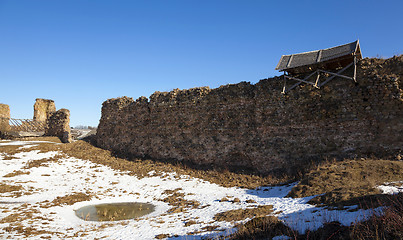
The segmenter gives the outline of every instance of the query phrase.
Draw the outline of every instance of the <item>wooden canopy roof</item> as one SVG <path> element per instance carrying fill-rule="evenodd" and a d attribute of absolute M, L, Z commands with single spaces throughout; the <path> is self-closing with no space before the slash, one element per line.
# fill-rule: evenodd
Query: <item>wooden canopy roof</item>
<path fill-rule="evenodd" d="M 301 73 L 305 73 L 314 71 L 318 69 L 322 69 L 333 70 L 338 68 L 347 66 L 349 64 L 354 61 L 354 57 L 361 60 L 362 56 L 358 39 L 357 41 L 343 45 L 338 46 L 326 49 L 319 50 L 289 55 L 283 55 L 280 60 L 275 70 L 284 71 L 297 74 Z"/>

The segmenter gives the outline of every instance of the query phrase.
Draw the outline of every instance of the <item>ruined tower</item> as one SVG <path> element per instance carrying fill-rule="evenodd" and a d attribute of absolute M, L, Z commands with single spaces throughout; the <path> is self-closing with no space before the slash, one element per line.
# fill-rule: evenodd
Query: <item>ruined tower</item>
<path fill-rule="evenodd" d="M 45 99 L 37 98 L 35 103 L 34 106 L 34 113 L 33 120 L 36 121 L 40 121 L 45 122 L 55 111 L 56 113 L 56 109 L 54 101 L 49 99 Z"/>

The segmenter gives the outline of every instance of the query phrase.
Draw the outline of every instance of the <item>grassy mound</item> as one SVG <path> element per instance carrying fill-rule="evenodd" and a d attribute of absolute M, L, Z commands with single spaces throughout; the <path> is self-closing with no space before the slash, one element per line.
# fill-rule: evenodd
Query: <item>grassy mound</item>
<path fill-rule="evenodd" d="M 386 182 L 399 181 L 403 179 L 403 161 L 361 159 L 359 160 L 347 160 L 339 162 L 330 163 L 318 167 L 317 169 L 310 172 L 304 177 L 298 185 L 294 187 L 288 195 L 290 197 L 304 197 L 323 194 L 312 199 L 309 203 L 317 204 L 336 205 L 350 205 L 360 203 L 365 196 L 380 194 L 380 191 L 375 187 Z"/>

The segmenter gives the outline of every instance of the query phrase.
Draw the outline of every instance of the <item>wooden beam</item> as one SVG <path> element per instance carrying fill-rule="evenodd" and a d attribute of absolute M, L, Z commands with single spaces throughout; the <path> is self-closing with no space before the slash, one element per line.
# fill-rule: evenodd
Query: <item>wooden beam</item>
<path fill-rule="evenodd" d="M 288 76 L 285 77 L 287 78 L 298 81 L 303 82 L 309 84 L 315 87 L 314 85 L 316 84 L 312 82 L 310 82 L 305 80 L 292 77 Z"/>
<path fill-rule="evenodd" d="M 287 90 L 291 90 L 300 85 L 302 82 L 297 82 L 299 83 L 296 83 Z"/>
<path fill-rule="evenodd" d="M 343 72 L 354 64 L 355 63 L 351 63 L 345 67 L 337 72 L 337 74 L 339 74 Z M 337 76 L 333 75 L 332 76 L 328 78 L 322 83 L 321 82 L 320 86 L 326 85 L 325 84 Z"/>
<path fill-rule="evenodd" d="M 339 77 L 351 80 L 355 80 L 351 77 L 345 76 L 340 74 L 327 71 L 323 70 L 318 70 L 318 71 L 326 73 Z"/>

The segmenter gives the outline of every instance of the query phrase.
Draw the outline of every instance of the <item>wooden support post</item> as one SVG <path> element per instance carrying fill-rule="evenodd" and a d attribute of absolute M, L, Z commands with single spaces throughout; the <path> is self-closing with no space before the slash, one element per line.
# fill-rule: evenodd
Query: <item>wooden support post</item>
<path fill-rule="evenodd" d="M 319 81 L 320 77 L 320 73 L 321 72 L 317 71 L 317 76 L 316 81 L 314 85 L 314 87 L 319 88 L 318 84 L 320 84 Z"/>
<path fill-rule="evenodd" d="M 286 73 L 285 71 L 283 77 L 284 75 L 284 84 L 282 94 L 285 94 L 286 92 Z"/>
<path fill-rule="evenodd" d="M 356 77 L 356 67 L 357 61 L 356 54 L 354 54 L 354 74 L 353 78 L 354 82 L 357 82 Z"/>

